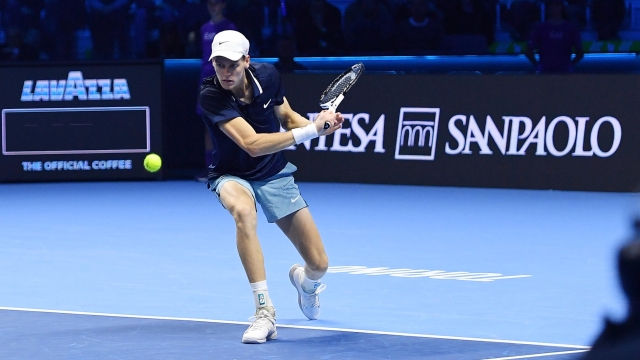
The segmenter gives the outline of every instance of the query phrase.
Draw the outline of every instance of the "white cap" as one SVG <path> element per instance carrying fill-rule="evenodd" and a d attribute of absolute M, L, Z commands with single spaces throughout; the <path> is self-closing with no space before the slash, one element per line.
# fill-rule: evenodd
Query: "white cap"
<path fill-rule="evenodd" d="M 212 42 L 212 52 L 209 61 L 210 61 L 217 56 L 221 56 L 233 61 L 237 61 L 243 56 L 247 56 L 249 52 L 249 42 L 245 36 L 239 32 L 232 30 L 226 30 L 216 34 Z"/>

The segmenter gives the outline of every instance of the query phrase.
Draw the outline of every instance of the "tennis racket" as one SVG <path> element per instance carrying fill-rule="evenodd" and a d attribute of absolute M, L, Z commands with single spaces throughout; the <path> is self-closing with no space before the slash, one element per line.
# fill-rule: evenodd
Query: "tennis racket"
<path fill-rule="evenodd" d="M 356 63 L 337 77 L 326 89 L 322 94 L 320 100 L 320 107 L 324 109 L 335 111 L 344 98 L 345 95 L 348 91 L 358 79 L 364 70 L 364 65 L 361 63 Z M 328 122 L 326 122 L 323 129 L 327 129 L 332 125 Z"/>

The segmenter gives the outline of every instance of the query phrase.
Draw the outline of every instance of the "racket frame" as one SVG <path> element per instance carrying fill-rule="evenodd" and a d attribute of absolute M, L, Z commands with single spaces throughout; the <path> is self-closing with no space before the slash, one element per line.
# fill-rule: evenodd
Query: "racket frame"
<path fill-rule="evenodd" d="M 332 82 L 324 91 L 321 96 L 320 101 L 320 107 L 335 112 L 337 108 L 344 98 L 346 94 L 356 82 L 364 71 L 364 65 L 361 63 L 356 63 L 346 70 L 335 79 Z M 334 99 L 326 102 L 322 102 L 322 100 L 326 95 L 335 85 L 337 83 L 350 73 L 355 73 L 356 77 L 349 82 L 348 86 Z M 327 129 L 332 125 L 328 122 L 326 122 L 323 129 Z M 357 66 L 361 68 L 359 72 L 354 71 Z"/>

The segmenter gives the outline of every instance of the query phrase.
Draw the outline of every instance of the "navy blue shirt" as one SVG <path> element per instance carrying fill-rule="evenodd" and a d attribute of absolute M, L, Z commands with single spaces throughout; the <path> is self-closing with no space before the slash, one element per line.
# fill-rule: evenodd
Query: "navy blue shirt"
<path fill-rule="evenodd" d="M 223 89 L 215 75 L 204 79 L 198 97 L 198 102 L 202 110 L 202 117 L 207 127 L 213 143 L 212 162 L 210 166 L 209 178 L 214 179 L 223 175 L 233 175 L 248 180 L 263 180 L 276 174 L 284 168 L 287 162 L 282 152 L 252 157 L 221 130 L 218 123 L 241 117 L 258 133 L 275 133 L 280 131 L 280 124 L 274 112 L 274 107 L 284 103 L 284 92 L 278 71 L 271 64 L 263 63 L 251 63 L 246 72 L 246 76 L 253 86 L 253 98 L 250 105 L 234 97 L 231 91 Z"/>

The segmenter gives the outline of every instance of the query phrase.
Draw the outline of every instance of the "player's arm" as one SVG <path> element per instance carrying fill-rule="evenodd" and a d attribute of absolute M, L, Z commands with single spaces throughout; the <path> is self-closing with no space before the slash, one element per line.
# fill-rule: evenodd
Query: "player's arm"
<path fill-rule="evenodd" d="M 318 126 L 322 131 L 323 136 L 328 130 L 322 129 L 325 122 L 335 123 L 336 114 L 331 112 L 323 111 L 317 118 L 313 124 L 306 121 L 306 125 L 312 125 L 314 128 L 297 128 L 286 132 L 266 133 L 256 133 L 254 129 L 241 117 L 217 123 L 221 130 L 252 157 L 262 156 L 280 151 L 290 146 L 315 137 L 321 132 L 317 130 Z M 335 131 L 332 127 L 330 130 Z"/>
<path fill-rule="evenodd" d="M 283 104 L 274 107 L 274 111 L 283 129 L 288 130 L 305 127 L 309 125 L 310 121 L 293 110 L 290 106 L 286 98 L 283 98 Z M 319 136 L 325 136 L 330 134 L 341 127 L 344 120 L 341 113 L 334 113 L 323 111 L 316 118 L 313 123 L 316 126 Z M 325 117 L 331 117 L 333 121 L 329 122 L 334 125 L 328 129 L 324 129 L 324 122 L 319 121 L 320 116 L 324 117 L 320 120 L 325 121 Z"/>
<path fill-rule="evenodd" d="M 274 107 L 274 111 L 279 120 L 281 125 L 283 129 L 288 130 L 293 130 L 291 129 L 307 126 L 310 122 L 307 118 L 303 117 L 293 110 L 290 106 L 286 98 L 283 98 L 284 102 L 283 104 Z"/>
<path fill-rule="evenodd" d="M 283 132 L 262 134 L 256 133 L 254 129 L 240 116 L 230 120 L 217 123 L 221 130 L 228 136 L 241 148 L 253 157 L 260 156 L 277 152 L 295 144 L 294 138 L 291 132 Z"/>

